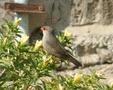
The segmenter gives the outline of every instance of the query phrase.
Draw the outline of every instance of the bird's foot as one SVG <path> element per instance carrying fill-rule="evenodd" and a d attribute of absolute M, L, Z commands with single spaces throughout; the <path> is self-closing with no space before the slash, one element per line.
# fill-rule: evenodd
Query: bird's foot
<path fill-rule="evenodd" d="M 56 71 L 62 71 L 69 70 L 73 70 L 77 68 L 77 66 L 76 66 L 71 63 L 65 64 L 64 62 L 61 64 L 59 64 L 61 65 L 56 68 Z"/>

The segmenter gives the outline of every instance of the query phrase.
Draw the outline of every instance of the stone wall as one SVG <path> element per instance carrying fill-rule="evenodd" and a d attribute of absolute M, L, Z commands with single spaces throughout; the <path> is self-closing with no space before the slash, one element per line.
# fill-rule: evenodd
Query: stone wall
<path fill-rule="evenodd" d="M 63 29 L 67 26 L 69 25 L 74 26 L 76 26 L 85 25 L 99 23 L 97 24 L 105 25 L 112 24 L 113 22 L 113 1 L 111 0 L 33 0 L 29 2 L 32 3 L 38 3 L 36 2 L 44 4 L 46 12 L 46 15 L 44 17 L 45 19 L 44 24 L 45 24 L 49 25 L 54 26 L 55 29 L 59 30 Z"/>
<path fill-rule="evenodd" d="M 43 17 L 41 20 L 40 18 L 40 15 L 37 15 L 39 22 L 36 22 L 40 24 L 45 24 L 53 26 L 58 30 L 64 29 L 66 26 L 70 25 L 74 26 L 79 25 L 84 25 L 97 23 L 100 24 L 112 24 L 113 22 L 113 1 L 111 0 L 29 0 L 29 3 L 40 3 L 44 5 L 45 6 L 46 14 L 42 16 L 41 17 Z M 1 15 L 0 19 L 4 17 L 5 15 L 7 18 L 7 15 L 3 9 L 4 8 L 0 8 L 0 17 Z M 4 3 L 4 2 L 8 1 L 6 2 L 11 2 L 14 0 L 0 0 L 0 7 L 3 7 Z M 43 22 L 40 21 L 42 20 Z"/>
<path fill-rule="evenodd" d="M 64 29 L 65 27 L 69 25 L 69 21 L 71 12 L 71 8 L 72 0 L 30 0 L 29 3 L 40 3 L 44 5 L 46 11 L 45 15 L 43 15 L 42 21 L 44 17 L 44 21 L 40 23 L 42 24 L 51 25 L 49 26 L 54 26 L 55 29 L 60 30 Z"/>
<path fill-rule="evenodd" d="M 69 31 L 72 30 L 72 32 L 76 32 L 74 34 L 74 44 L 75 52 L 77 53 L 78 57 L 81 61 L 83 65 L 83 66 L 88 65 L 95 64 L 112 63 L 113 61 L 113 38 L 113 29 L 112 31 L 113 25 L 112 27 L 113 21 L 113 1 L 111 0 L 73 0 L 72 8 L 71 13 L 70 20 L 70 27 L 68 27 Z"/>
<path fill-rule="evenodd" d="M 113 63 L 113 28 L 112 30 L 113 26 L 111 25 L 105 25 L 93 24 L 93 25 L 77 26 L 72 27 L 72 26 L 66 28 L 66 30 L 67 30 L 73 33 L 73 48 L 75 49 L 73 49 L 76 54 L 76 55 L 81 62 L 82 62 L 83 66 L 86 66 L 98 64 L 109 63 Z"/>
<path fill-rule="evenodd" d="M 55 27 L 56 28 L 62 29 L 69 25 L 69 24 L 74 26 L 77 25 L 94 24 L 94 23 L 107 24 L 112 24 L 113 22 L 113 1 L 111 0 L 29 0 L 29 3 L 40 3 L 44 5 L 45 6 L 46 14 L 43 18 L 45 18 L 43 22 L 45 24 L 51 25 Z M 13 0 L 0 0 L 0 21 L 4 16 L 7 17 L 6 11 L 3 10 L 4 2 L 13 2 Z M 41 22 L 40 20 L 39 22 Z"/>
<path fill-rule="evenodd" d="M 113 22 L 113 1 L 111 0 L 73 0 L 72 10 L 71 17 L 71 25 L 78 25 L 91 24 L 95 23 L 106 24 L 112 24 Z"/>

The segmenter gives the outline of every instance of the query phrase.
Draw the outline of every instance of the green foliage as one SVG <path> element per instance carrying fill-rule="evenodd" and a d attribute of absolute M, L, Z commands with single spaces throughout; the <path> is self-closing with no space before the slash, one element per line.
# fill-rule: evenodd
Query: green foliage
<path fill-rule="evenodd" d="M 12 90 L 16 90 L 16 89 L 20 90 L 21 87 L 24 90 L 26 90 L 29 86 L 33 84 L 35 87 L 36 85 L 36 83 L 39 78 L 46 75 L 47 76 L 49 75 L 50 71 L 52 68 L 54 69 L 55 64 L 47 64 L 50 62 L 44 62 L 43 57 L 47 57 L 44 59 L 47 59 L 49 57 L 45 51 L 44 51 L 42 47 L 41 47 L 37 50 L 33 51 L 34 46 L 30 46 L 26 44 L 19 44 L 22 43 L 18 41 L 17 38 L 21 37 L 20 32 L 18 28 L 15 24 L 16 23 L 8 22 L 7 20 L 6 24 L 2 25 L 0 31 L 1 32 L 0 35 L 0 69 L 0 89 L 7 88 L 11 89 Z M 47 63 L 46 65 L 44 64 Z"/>
<path fill-rule="evenodd" d="M 44 85 L 46 89 L 44 90 L 113 90 L 113 88 L 100 82 L 101 79 L 103 79 L 102 76 L 98 76 L 96 73 L 92 73 L 91 75 L 82 74 L 78 74 L 74 76 L 67 76 L 57 75 L 53 75 L 51 80 L 49 80 L 43 81 Z"/>
<path fill-rule="evenodd" d="M 68 76 L 64 76 L 55 74 L 53 71 L 57 66 L 56 65 L 56 58 L 47 54 L 46 51 L 43 50 L 43 47 L 41 47 L 41 43 L 37 42 L 35 45 L 31 45 L 31 46 L 26 43 L 24 43 L 25 41 L 18 40 L 18 38 L 22 38 L 21 33 L 19 30 L 18 26 L 13 22 L 6 21 L 6 23 L 1 26 L 0 29 L 0 90 L 113 90 L 110 86 L 100 83 L 100 79 L 103 79 L 94 73 L 90 75 L 86 75 L 82 74 L 83 75 Z M 60 33 L 57 37 L 61 42 L 63 45 L 67 47 L 71 50 L 71 37 L 69 36 L 65 36 L 65 34 L 64 33 Z"/>

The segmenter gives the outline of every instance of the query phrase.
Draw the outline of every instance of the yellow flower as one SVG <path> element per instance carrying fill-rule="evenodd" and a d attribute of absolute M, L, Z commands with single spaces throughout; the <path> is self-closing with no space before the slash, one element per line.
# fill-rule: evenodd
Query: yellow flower
<path fill-rule="evenodd" d="M 17 27 L 21 22 L 22 20 L 22 18 L 15 18 L 15 21 L 14 22 Z"/>
<path fill-rule="evenodd" d="M 67 31 L 66 29 L 64 32 L 64 36 L 70 37 L 71 35 L 72 37 L 72 33 Z"/>
<path fill-rule="evenodd" d="M 33 51 L 35 51 L 39 49 L 42 45 L 42 41 L 37 40 L 33 49 Z"/>
<path fill-rule="evenodd" d="M 14 45 L 17 47 L 18 46 L 18 42 L 16 41 L 14 41 Z"/>
<path fill-rule="evenodd" d="M 27 34 L 22 34 L 19 42 L 20 42 L 20 45 L 24 45 L 27 41 L 29 37 L 30 36 L 25 35 Z"/>
<path fill-rule="evenodd" d="M 110 86 L 113 87 L 113 82 L 111 82 Z"/>
<path fill-rule="evenodd" d="M 49 60 L 47 59 L 45 60 L 43 60 L 43 65 L 46 66 L 49 64 Z"/>
<path fill-rule="evenodd" d="M 59 89 L 57 90 L 64 90 L 63 86 L 60 84 L 58 85 Z"/>
<path fill-rule="evenodd" d="M 50 63 L 52 63 L 52 56 L 47 57 L 49 58 L 44 57 L 43 60 L 43 65 L 46 66 Z"/>
<path fill-rule="evenodd" d="M 31 86 L 29 86 L 27 90 L 33 90 L 33 87 Z"/>
<path fill-rule="evenodd" d="M 6 36 L 3 40 L 3 45 L 5 45 L 7 41 L 7 37 Z"/>
<path fill-rule="evenodd" d="M 82 76 L 81 74 L 76 74 L 73 79 L 73 83 L 75 83 L 79 82 Z"/>

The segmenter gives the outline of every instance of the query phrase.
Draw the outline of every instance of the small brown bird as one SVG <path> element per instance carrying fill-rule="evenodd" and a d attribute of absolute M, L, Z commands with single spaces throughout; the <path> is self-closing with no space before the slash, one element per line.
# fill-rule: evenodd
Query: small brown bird
<path fill-rule="evenodd" d="M 66 50 L 61 44 L 55 36 L 53 30 L 53 28 L 49 26 L 42 26 L 41 29 L 42 33 L 43 31 L 43 36 L 42 40 L 44 49 L 50 54 L 55 56 L 61 59 L 67 60 L 71 62 L 77 67 L 81 66 L 81 63 L 74 58 L 71 54 L 71 53 Z"/>

